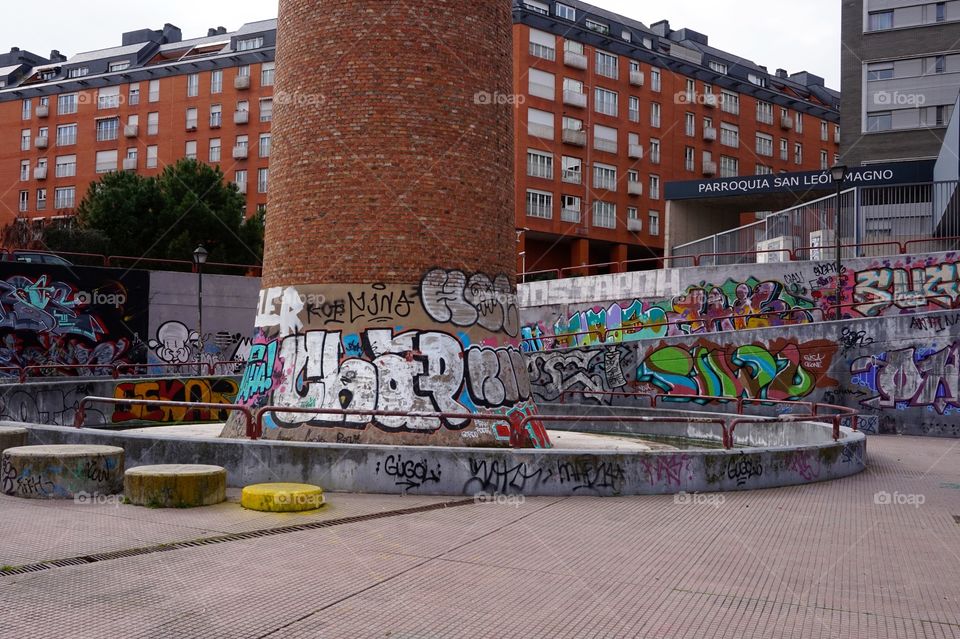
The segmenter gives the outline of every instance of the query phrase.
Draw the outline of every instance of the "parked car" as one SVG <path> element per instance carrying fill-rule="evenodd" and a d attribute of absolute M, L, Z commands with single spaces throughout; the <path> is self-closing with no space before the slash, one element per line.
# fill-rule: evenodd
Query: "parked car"
<path fill-rule="evenodd" d="M 36 251 L 16 250 L 11 253 L 4 253 L 1 261 L 52 265 L 71 266 L 74 264 L 62 257 L 52 253 Z"/>

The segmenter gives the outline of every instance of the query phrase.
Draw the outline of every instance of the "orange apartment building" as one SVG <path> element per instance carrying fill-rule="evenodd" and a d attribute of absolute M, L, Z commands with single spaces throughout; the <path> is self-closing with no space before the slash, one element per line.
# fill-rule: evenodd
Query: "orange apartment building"
<path fill-rule="evenodd" d="M 653 257 L 663 255 L 664 187 L 670 181 L 824 168 L 833 162 L 839 147 L 839 95 L 810 73 L 768 75 L 763 67 L 709 47 L 707 37 L 689 30 L 672 31 L 665 21 L 649 26 L 577 1 L 514 0 L 515 96 L 486 96 L 514 101 L 516 108 L 516 170 L 518 270 L 532 271 Z M 9 186 L 0 198 L 3 225 L 17 219 L 37 229 L 53 220 L 71 216 L 90 184 L 107 171 L 124 170 L 153 175 L 182 156 L 218 165 L 246 194 L 249 215 L 267 204 L 276 22 L 269 20 L 246 24 L 235 32 L 211 28 L 206 37 L 186 40 L 175 26 L 124 33 L 121 46 L 65 57 L 53 50 L 49 59 L 15 49 L 0 56 L 0 181 Z"/>

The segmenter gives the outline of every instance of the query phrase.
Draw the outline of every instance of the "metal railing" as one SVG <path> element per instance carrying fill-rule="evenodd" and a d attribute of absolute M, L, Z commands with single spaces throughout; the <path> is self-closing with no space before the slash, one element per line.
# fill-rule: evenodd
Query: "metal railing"
<path fill-rule="evenodd" d="M 165 400 L 87 396 L 79 402 L 74 415 L 74 427 L 79 429 L 84 427 L 86 419 L 86 410 L 92 404 L 103 404 L 128 406 L 135 405 L 154 407 L 182 408 L 188 410 L 200 410 L 237 411 L 244 415 L 246 425 L 245 432 L 249 438 L 256 439 L 255 435 L 253 414 L 251 409 L 245 405 L 196 402 L 185 402 Z"/>
<path fill-rule="evenodd" d="M 110 267 L 123 267 L 136 268 L 143 264 L 168 265 L 196 272 L 197 266 L 192 261 L 161 258 L 150 258 L 63 251 L 37 251 L 26 249 L 5 249 L 0 249 L 0 261 L 15 262 L 18 253 L 51 255 L 66 258 L 78 265 L 84 265 Z M 204 269 L 226 269 L 242 271 L 245 276 L 260 276 L 263 265 L 208 262 L 204 264 Z"/>
<path fill-rule="evenodd" d="M 242 361 L 229 361 L 225 362 L 196 362 L 147 364 L 143 363 L 97 364 L 58 364 L 19 366 L 0 366 L 0 381 L 16 378 L 22 384 L 30 379 L 45 378 L 108 378 L 116 379 L 128 377 L 154 377 L 162 374 L 151 371 L 151 369 L 172 370 L 176 372 L 185 370 L 188 376 L 192 375 L 213 377 L 227 375 L 231 373 L 218 373 L 218 369 L 228 366 L 235 367 L 246 364 Z M 95 371 L 94 375 L 69 375 L 66 371 L 81 373 L 85 371 Z M 55 372 L 60 374 L 50 374 Z"/>

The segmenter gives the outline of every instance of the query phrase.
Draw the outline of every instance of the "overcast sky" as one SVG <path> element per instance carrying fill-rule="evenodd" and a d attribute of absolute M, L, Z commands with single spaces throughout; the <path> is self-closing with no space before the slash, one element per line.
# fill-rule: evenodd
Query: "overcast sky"
<path fill-rule="evenodd" d="M 634 0 L 593 0 L 592 4 L 629 16 L 647 25 L 666 18 L 674 29 L 687 27 L 708 35 L 711 45 L 764 65 L 772 72 L 779 67 L 792 72 L 806 70 L 826 78 L 828 86 L 839 89 L 840 3 L 835 0 L 808 0 L 790 5 L 789 10 L 769 0 L 738 0 L 732 3 L 713 0 L 675 0 L 671 3 L 638 2 Z M 16 19 L 0 21 L 0 51 L 15 46 L 46 56 L 51 49 L 58 49 L 69 57 L 79 52 L 119 45 L 122 32 L 148 27 L 156 29 L 169 22 L 181 27 L 185 38 L 204 36 L 208 28 L 221 25 L 235 31 L 242 23 L 276 17 L 277 0 L 168 0 L 162 2 L 133 2 L 129 0 L 46 0 L 42 2 L 16 3 Z"/>

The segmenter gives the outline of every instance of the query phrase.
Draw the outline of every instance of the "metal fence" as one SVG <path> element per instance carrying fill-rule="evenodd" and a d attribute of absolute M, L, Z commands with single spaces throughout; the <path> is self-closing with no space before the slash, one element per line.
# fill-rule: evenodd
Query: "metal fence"
<path fill-rule="evenodd" d="M 842 258 L 878 256 L 899 253 L 905 244 L 914 252 L 931 252 L 953 250 L 960 247 L 960 206 L 957 181 L 850 189 L 840 195 L 841 219 L 839 234 Z M 784 261 L 791 259 L 834 259 L 837 238 L 835 234 L 837 195 L 831 195 L 769 215 L 763 220 L 672 248 L 673 257 L 701 255 L 700 265 L 724 265 Z"/>

